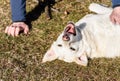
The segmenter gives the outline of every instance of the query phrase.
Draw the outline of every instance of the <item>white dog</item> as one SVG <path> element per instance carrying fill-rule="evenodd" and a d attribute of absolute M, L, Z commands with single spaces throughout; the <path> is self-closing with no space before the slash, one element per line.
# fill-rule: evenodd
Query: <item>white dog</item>
<path fill-rule="evenodd" d="M 74 24 L 73 22 L 69 22 L 62 33 L 60 35 L 57 39 L 52 45 L 51 47 L 46 53 L 42 61 L 42 62 L 51 61 L 57 59 L 63 60 L 66 62 L 75 62 L 80 65 L 86 66 L 88 62 L 88 58 L 96 58 L 103 57 L 110 58 L 119 57 L 120 55 L 120 25 L 116 25 L 111 22 L 109 18 L 110 15 L 112 11 L 112 8 L 105 7 L 101 5 L 94 3 L 92 3 L 89 7 L 90 10 L 95 12 L 98 14 L 91 14 L 87 15 Z"/>

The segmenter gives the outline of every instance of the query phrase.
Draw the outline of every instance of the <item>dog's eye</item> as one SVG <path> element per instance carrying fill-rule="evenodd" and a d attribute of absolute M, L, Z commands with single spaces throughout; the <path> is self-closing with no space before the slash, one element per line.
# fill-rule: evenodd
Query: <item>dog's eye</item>
<path fill-rule="evenodd" d="M 71 47 L 69 48 L 73 51 L 77 50 L 75 48 Z"/>
<path fill-rule="evenodd" d="M 57 45 L 60 47 L 62 47 L 62 45 L 60 44 Z"/>

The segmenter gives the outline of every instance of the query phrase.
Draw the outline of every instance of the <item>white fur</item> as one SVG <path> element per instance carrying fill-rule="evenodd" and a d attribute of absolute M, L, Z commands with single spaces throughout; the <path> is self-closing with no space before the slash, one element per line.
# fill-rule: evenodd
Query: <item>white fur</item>
<path fill-rule="evenodd" d="M 112 8 L 109 8 L 102 4 L 100 5 L 101 4 L 91 3 L 89 7 L 89 10 L 99 14 L 106 14 L 111 12 L 112 10 Z"/>
<path fill-rule="evenodd" d="M 67 62 L 76 62 L 77 64 L 86 66 L 88 62 L 88 57 L 91 58 L 97 58 L 101 57 L 112 58 L 119 57 L 120 55 L 120 25 L 116 25 L 111 22 L 109 18 L 110 15 L 113 9 L 105 7 L 98 4 L 92 3 L 89 7 L 91 11 L 93 11 L 97 13 L 98 14 L 89 14 L 84 17 L 77 22 L 76 21 L 75 26 L 80 28 L 80 34 L 78 31 L 78 34 L 74 39 L 77 40 L 81 38 L 81 40 L 73 43 L 63 41 L 62 39 L 63 31 L 62 33 L 58 38 L 52 45 L 50 49 L 50 50 L 47 51 L 43 59 L 43 62 L 50 61 L 51 61 L 58 58 L 58 59 L 63 60 Z M 77 50 L 73 51 L 71 50 L 70 47 L 73 47 Z M 62 47 L 59 47 L 58 44 L 62 44 Z M 73 39 L 73 35 L 72 37 L 71 35 L 71 39 Z M 52 52 L 51 51 L 52 48 Z M 52 53 L 52 55 L 50 54 Z M 82 26 L 84 27 L 81 27 Z M 80 35 L 82 36 L 79 36 Z"/>

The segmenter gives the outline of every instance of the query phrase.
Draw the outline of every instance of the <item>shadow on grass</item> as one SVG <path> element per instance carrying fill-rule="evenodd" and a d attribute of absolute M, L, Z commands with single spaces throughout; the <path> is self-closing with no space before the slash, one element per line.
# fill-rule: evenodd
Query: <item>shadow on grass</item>
<path fill-rule="evenodd" d="M 46 16 L 46 20 L 47 18 L 48 20 L 52 18 L 51 11 L 52 6 L 55 5 L 56 1 L 54 0 L 38 0 L 38 4 L 32 11 L 28 12 L 28 13 L 26 17 L 27 18 L 27 22 L 25 22 L 29 25 L 30 29 L 32 29 L 32 25 L 31 22 L 37 20 L 42 13 L 45 12 Z"/>

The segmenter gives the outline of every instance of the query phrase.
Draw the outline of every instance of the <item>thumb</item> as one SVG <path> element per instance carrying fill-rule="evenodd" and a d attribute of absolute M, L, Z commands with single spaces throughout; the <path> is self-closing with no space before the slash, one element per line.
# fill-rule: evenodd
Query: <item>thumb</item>
<path fill-rule="evenodd" d="M 29 27 L 27 25 L 24 29 L 24 33 L 27 34 L 29 31 Z"/>

